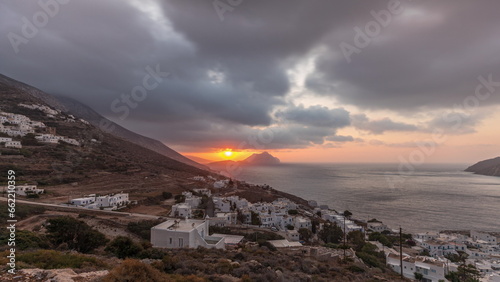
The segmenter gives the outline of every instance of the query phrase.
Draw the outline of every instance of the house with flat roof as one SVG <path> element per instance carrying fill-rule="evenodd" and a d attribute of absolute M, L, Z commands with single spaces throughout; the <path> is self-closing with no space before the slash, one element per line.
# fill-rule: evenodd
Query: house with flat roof
<path fill-rule="evenodd" d="M 182 203 L 174 205 L 173 204 L 172 209 L 170 215 L 172 217 L 191 218 L 192 216 L 192 209 L 190 205 Z"/>
<path fill-rule="evenodd" d="M 184 220 L 178 219 L 170 219 L 162 223 L 151 228 L 151 243 L 153 247 L 162 248 L 195 248 L 200 247 L 221 249 L 225 247 L 224 237 L 209 236 L 209 225 L 207 220 L 196 220 L 188 219 Z"/>

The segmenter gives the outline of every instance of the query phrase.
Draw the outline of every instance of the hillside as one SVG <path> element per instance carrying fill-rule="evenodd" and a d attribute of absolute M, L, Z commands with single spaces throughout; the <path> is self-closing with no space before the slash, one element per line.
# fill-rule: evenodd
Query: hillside
<path fill-rule="evenodd" d="M 472 172 L 476 174 L 491 176 L 500 176 L 500 157 L 495 158 L 482 161 L 481 161 L 467 168 L 465 171 Z"/>
<path fill-rule="evenodd" d="M 74 115 L 87 121 L 98 128 L 103 120 L 105 120 L 107 124 L 111 124 L 114 129 L 109 133 L 120 138 L 122 138 L 133 143 L 161 154 L 175 160 L 203 169 L 208 169 L 208 168 L 195 161 L 184 156 L 157 140 L 135 133 L 107 119 L 89 107 L 73 99 L 65 97 L 56 97 L 58 102 L 69 112 Z"/>
<path fill-rule="evenodd" d="M 13 140 L 21 141 L 23 147 L 19 149 L 1 148 L 0 165 L 0 182 L 4 182 L 7 174 L 2 172 L 13 168 L 17 173 L 19 182 L 38 182 L 41 186 L 69 185 L 81 194 L 81 186 L 90 185 L 103 192 L 119 191 L 144 187 L 153 188 L 182 187 L 188 178 L 197 175 L 209 175 L 208 171 L 184 163 L 105 132 L 86 121 L 78 119 L 64 111 L 64 107 L 57 99 L 37 89 L 0 75 L 0 98 L 2 102 L 0 110 L 6 113 L 21 115 L 28 118 L 33 122 L 40 122 L 44 124 L 45 128 L 36 128 L 34 134 L 29 134 L 23 137 L 12 137 Z M 55 135 L 77 141 L 78 145 L 72 145 L 65 142 L 60 142 L 53 144 L 41 143 L 34 138 L 35 134 Z M 39 106 L 54 112 L 54 116 L 37 109 L 28 108 L 19 104 Z M 6 123 L 3 128 L 13 128 L 12 124 Z M 152 182 L 156 186 L 149 186 L 145 179 Z M 5 133 L 0 133 L 2 137 L 10 137 Z M 99 183 L 106 182 L 105 189 Z M 165 146 L 164 150 L 170 149 Z"/>

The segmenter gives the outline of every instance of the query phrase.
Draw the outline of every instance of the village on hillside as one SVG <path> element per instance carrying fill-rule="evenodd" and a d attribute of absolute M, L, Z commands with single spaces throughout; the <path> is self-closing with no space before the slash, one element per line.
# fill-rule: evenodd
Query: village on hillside
<path fill-rule="evenodd" d="M 35 121 L 24 115 L 0 111 L 0 132 L 7 136 L 0 136 L 0 144 L 3 143 L 6 148 L 22 148 L 22 144 L 21 140 L 16 140 L 29 134 L 33 134 L 39 143 L 56 144 L 60 141 L 71 145 L 80 146 L 80 142 L 74 139 L 64 136 L 60 136 L 55 133 L 55 128 L 48 128 L 43 122 Z M 20 103 L 18 106 L 34 110 L 38 110 L 44 113 L 46 117 L 54 119 L 57 117 L 69 122 L 75 122 L 78 120 L 70 114 L 67 119 L 65 116 L 59 116 L 61 112 L 43 105 L 33 104 L 29 105 Z M 89 123 L 79 118 L 79 121 L 87 124 Z"/>
<path fill-rule="evenodd" d="M 423 281 L 445 281 L 449 275 L 463 271 L 472 271 L 482 281 L 498 281 L 500 277 L 500 248 L 498 235 L 475 231 L 465 232 L 433 232 L 410 234 L 404 234 L 402 258 L 400 257 L 399 240 L 399 230 L 394 230 L 377 220 L 363 221 L 354 219 L 349 210 L 340 213 L 324 205 L 319 205 L 314 201 L 309 201 L 307 206 L 296 203 L 286 198 L 279 198 L 271 202 L 252 202 L 238 196 L 223 196 L 222 190 L 231 190 L 232 180 L 218 179 L 211 177 L 197 176 L 192 179 L 205 188 L 195 188 L 177 195 L 170 195 L 175 200 L 168 217 L 157 217 L 162 221 L 151 228 L 150 242 L 154 248 L 167 249 L 190 248 L 202 248 L 230 249 L 245 243 L 245 235 L 241 230 L 261 231 L 273 235 L 265 240 L 270 247 L 287 252 L 302 253 L 318 257 L 341 260 L 347 258 L 364 260 L 354 248 L 342 249 L 343 240 L 351 239 L 359 234 L 368 242 L 376 246 L 377 251 L 384 254 L 387 267 L 400 274 L 402 268 L 404 277 Z M 60 206 L 94 210 L 115 211 L 137 203 L 129 199 L 129 194 L 123 192 L 107 195 L 99 195 L 93 194 L 71 199 Z M 20 196 L 26 196 L 32 193 L 43 193 L 43 189 L 39 189 L 34 185 L 17 186 L 16 193 Z M 328 236 L 337 236 L 336 240 L 328 241 Z"/>

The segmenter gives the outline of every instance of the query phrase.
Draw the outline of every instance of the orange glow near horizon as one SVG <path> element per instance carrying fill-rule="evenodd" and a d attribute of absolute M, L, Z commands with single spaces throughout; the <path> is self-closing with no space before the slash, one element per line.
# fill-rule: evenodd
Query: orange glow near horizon
<path fill-rule="evenodd" d="M 312 146 L 308 148 L 298 149 L 264 150 L 240 150 L 229 147 L 209 148 L 205 151 L 191 152 L 183 152 L 184 154 L 202 158 L 210 162 L 229 160 L 238 161 L 245 159 L 254 153 L 261 153 L 265 151 L 280 159 L 282 163 L 400 163 L 402 159 L 408 161 L 412 153 L 421 149 L 415 142 L 427 140 L 432 140 L 432 133 L 424 132 L 411 132 L 402 134 L 398 132 L 388 132 L 382 135 L 361 134 L 353 129 L 345 129 L 338 135 L 349 135 L 361 138 L 360 142 L 348 142 L 337 144 L 337 147 Z M 448 163 L 473 164 L 479 161 L 498 156 L 500 148 L 498 144 L 500 133 L 497 128 L 500 117 L 500 112 L 495 112 L 490 118 L 485 120 L 475 128 L 476 132 L 459 135 L 445 134 L 446 140 L 434 149 L 432 153 L 425 156 L 424 163 Z"/>

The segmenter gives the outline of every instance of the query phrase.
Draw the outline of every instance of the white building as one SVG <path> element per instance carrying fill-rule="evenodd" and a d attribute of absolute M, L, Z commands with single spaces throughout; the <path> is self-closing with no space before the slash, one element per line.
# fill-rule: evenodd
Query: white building
<path fill-rule="evenodd" d="M 185 198 L 185 203 L 189 205 L 193 208 L 197 208 L 201 203 L 202 198 L 197 196 L 190 196 Z"/>
<path fill-rule="evenodd" d="M 170 216 L 174 217 L 191 218 L 192 216 L 192 210 L 190 205 L 184 203 L 180 203 L 180 204 L 173 205 L 172 208 L 170 215 Z"/>
<path fill-rule="evenodd" d="M 21 142 L 19 141 L 8 141 L 6 142 L 5 143 L 5 147 L 8 148 L 22 148 Z"/>
<path fill-rule="evenodd" d="M 44 189 L 39 189 L 38 190 L 37 185 L 19 185 L 15 186 L 15 193 L 20 196 L 26 196 L 30 194 L 42 194 L 44 193 Z M 3 186 L 2 189 L 3 192 L 7 192 L 8 190 L 8 186 Z"/>
<path fill-rule="evenodd" d="M 115 208 L 126 205 L 130 203 L 129 198 L 129 194 L 127 193 L 116 193 L 118 194 L 113 194 L 109 195 L 101 196 L 96 197 L 95 203 L 100 209 L 100 207 L 105 208 Z"/>
<path fill-rule="evenodd" d="M 220 181 L 215 181 L 213 185 L 214 188 L 218 189 L 225 188 L 227 186 L 228 182 L 228 180 L 218 180 Z"/>
<path fill-rule="evenodd" d="M 384 231 L 390 231 L 390 228 L 386 225 L 381 222 L 368 222 L 367 225 L 368 229 L 374 231 L 374 232 L 378 232 L 380 233 Z"/>
<path fill-rule="evenodd" d="M 213 197 L 213 199 L 214 205 L 216 210 L 222 212 L 230 212 L 231 210 L 231 202 L 228 200 L 224 198 L 218 197 Z"/>
<path fill-rule="evenodd" d="M 162 248 L 195 248 L 199 247 L 212 248 L 217 248 L 221 249 L 225 247 L 224 238 L 209 236 L 209 225 L 207 220 L 179 220 L 171 219 L 151 228 L 151 243 L 153 247 Z"/>
<path fill-rule="evenodd" d="M 78 206 L 86 206 L 95 203 L 95 201 L 96 197 L 94 196 L 92 197 L 85 197 L 72 199 L 70 202 L 70 204 Z"/>
<path fill-rule="evenodd" d="M 497 237 L 494 236 L 487 233 L 480 232 L 476 231 L 471 231 L 471 236 L 474 241 L 476 241 L 481 240 L 487 242 L 487 243 L 496 245 L 497 243 Z"/>
<path fill-rule="evenodd" d="M 193 191 L 200 194 L 205 195 L 209 197 L 212 195 L 210 190 L 208 189 L 193 189 Z"/>
<path fill-rule="evenodd" d="M 415 257 L 404 256 L 403 259 L 403 275 L 408 278 L 415 279 L 415 272 L 419 273 L 423 275 L 424 279 L 423 281 L 432 282 L 446 281 L 445 275 L 450 271 L 456 271 L 458 267 L 447 260 L 440 260 L 432 258 L 426 257 Z M 386 262 L 389 267 L 397 273 L 401 273 L 400 262 L 400 256 L 395 254 L 391 253 L 386 257 Z"/>
<path fill-rule="evenodd" d="M 0 143 L 4 143 L 12 141 L 12 138 L 2 137 L 0 137 Z"/>
<path fill-rule="evenodd" d="M 295 229 L 298 230 L 302 228 L 305 228 L 311 230 L 312 226 L 311 221 L 309 218 L 302 217 L 298 216 L 300 217 L 295 217 L 294 222 Z"/>
<path fill-rule="evenodd" d="M 298 242 L 300 240 L 300 236 L 297 230 L 287 230 L 286 232 L 286 236 L 288 240 L 294 242 Z"/>
<path fill-rule="evenodd" d="M 231 213 L 216 213 L 215 217 L 208 218 L 210 227 L 211 226 L 217 226 L 222 227 L 234 224 L 236 224 L 237 218 L 237 213 L 233 212 L 229 212 Z"/>
<path fill-rule="evenodd" d="M 36 138 L 39 142 L 44 143 L 57 144 L 62 138 L 61 136 L 57 136 L 50 134 L 41 134 L 36 136 L 35 135 L 35 140 Z"/>

